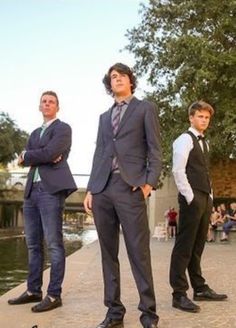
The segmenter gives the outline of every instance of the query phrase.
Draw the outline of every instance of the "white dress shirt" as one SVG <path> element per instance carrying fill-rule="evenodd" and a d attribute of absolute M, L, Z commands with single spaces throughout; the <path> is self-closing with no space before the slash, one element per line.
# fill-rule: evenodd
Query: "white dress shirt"
<path fill-rule="evenodd" d="M 190 151 L 193 149 L 193 141 L 191 136 L 187 133 L 183 133 L 174 141 L 173 146 L 173 165 L 172 170 L 177 188 L 180 193 L 184 196 L 188 204 L 190 204 L 194 197 L 193 191 L 188 181 L 186 173 L 186 167 Z M 191 131 L 197 138 L 201 134 L 194 128 L 190 127 L 188 130 Z M 198 140 L 202 150 L 203 152 L 203 145 L 202 140 Z"/>

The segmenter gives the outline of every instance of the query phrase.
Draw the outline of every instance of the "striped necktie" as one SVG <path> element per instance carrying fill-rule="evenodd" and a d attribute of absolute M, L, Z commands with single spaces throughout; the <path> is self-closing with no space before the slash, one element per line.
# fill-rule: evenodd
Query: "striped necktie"
<path fill-rule="evenodd" d="M 117 104 L 114 108 L 114 115 L 112 117 L 112 123 L 113 135 L 116 135 L 119 125 L 121 117 L 121 113 L 123 106 L 125 103 L 123 100 L 121 103 Z M 118 169 L 118 164 L 117 157 L 114 157 L 112 163 L 112 169 L 113 171 Z"/>
<path fill-rule="evenodd" d="M 125 103 L 123 100 L 122 102 L 116 105 L 114 109 L 114 114 L 112 118 L 112 122 L 113 134 L 115 135 L 118 129 L 120 121 L 122 108 Z"/>

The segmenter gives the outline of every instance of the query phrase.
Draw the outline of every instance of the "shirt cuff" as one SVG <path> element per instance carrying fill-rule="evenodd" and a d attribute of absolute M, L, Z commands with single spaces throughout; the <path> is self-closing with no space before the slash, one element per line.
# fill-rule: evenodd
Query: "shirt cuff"
<path fill-rule="evenodd" d="M 24 159 L 26 151 L 25 150 L 21 152 L 21 156 L 24 161 Z"/>

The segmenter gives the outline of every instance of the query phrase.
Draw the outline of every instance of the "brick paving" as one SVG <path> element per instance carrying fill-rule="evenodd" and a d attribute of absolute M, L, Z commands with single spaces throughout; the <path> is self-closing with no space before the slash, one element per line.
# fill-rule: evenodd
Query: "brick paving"
<path fill-rule="evenodd" d="M 31 305 L 10 306 L 6 303 L 8 298 L 18 295 L 25 290 L 25 283 L 19 286 L 0 297 L 0 328 L 31 328 L 35 325 L 39 328 L 94 328 L 104 318 L 106 311 L 102 301 L 103 295 L 103 285 L 102 281 L 99 246 L 97 241 L 85 247 L 68 257 L 66 275 L 63 288 L 63 306 L 52 311 L 39 314 L 31 313 L 30 309 Z M 157 301 L 158 313 L 160 317 L 158 328 L 236 328 L 236 285 L 235 281 L 236 273 L 236 241 L 225 244 L 219 242 L 206 245 L 202 265 L 204 275 L 211 288 L 219 292 L 224 292 L 228 294 L 228 300 L 223 302 L 197 302 L 201 307 L 201 312 L 196 314 L 186 313 L 171 307 L 171 290 L 168 283 L 169 262 L 174 240 L 164 241 L 152 239 L 151 244 L 153 271 Z M 138 297 L 128 261 L 122 236 L 121 238 L 120 257 L 122 289 L 122 300 L 126 307 L 125 328 L 141 328 L 139 321 L 139 313 L 137 309 Z M 45 286 L 48 278 L 48 271 L 45 271 Z M 190 288 L 188 296 L 192 297 L 192 292 Z"/>

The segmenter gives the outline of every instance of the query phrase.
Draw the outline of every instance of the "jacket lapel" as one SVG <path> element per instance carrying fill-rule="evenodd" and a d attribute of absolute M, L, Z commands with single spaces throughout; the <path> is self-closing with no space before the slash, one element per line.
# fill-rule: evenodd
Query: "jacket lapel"
<path fill-rule="evenodd" d="M 111 107 L 106 113 L 106 114 L 104 118 L 104 123 L 105 123 L 104 125 L 107 130 L 108 134 L 112 136 L 113 136 L 113 132 L 111 120 L 112 110 L 113 107 Z"/>
<path fill-rule="evenodd" d="M 56 125 L 59 124 L 60 120 L 58 119 L 56 120 L 52 123 L 50 124 L 48 128 L 46 128 L 41 138 L 42 139 L 46 136 L 48 135 L 46 134 L 49 134 L 51 130 L 55 128 Z"/>
<path fill-rule="evenodd" d="M 137 106 L 141 101 L 139 100 L 135 97 L 133 97 L 130 102 L 122 118 L 116 133 L 117 135 L 119 132 L 128 120 L 133 113 Z"/>

